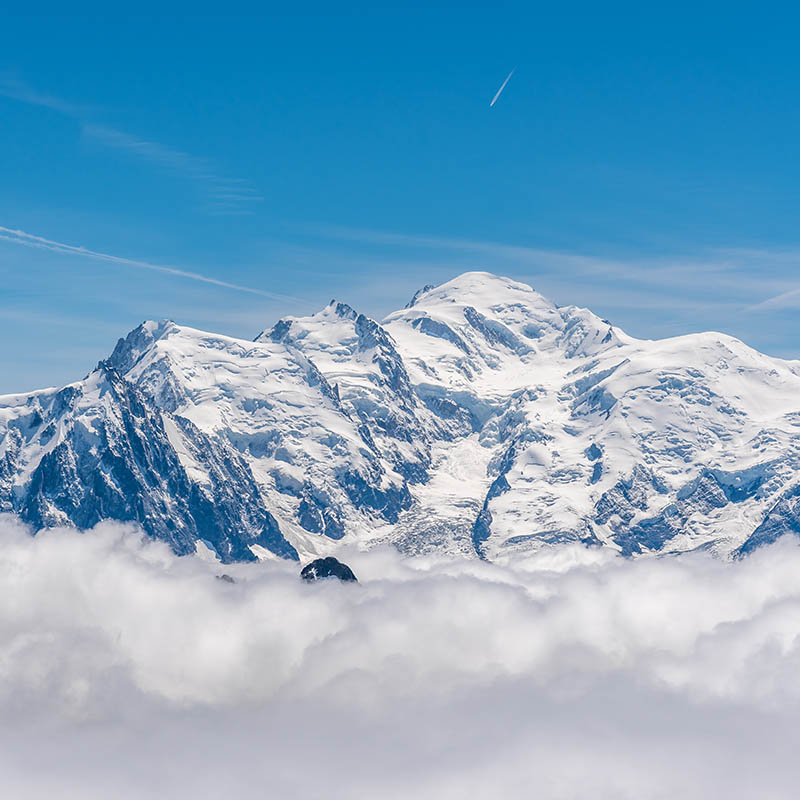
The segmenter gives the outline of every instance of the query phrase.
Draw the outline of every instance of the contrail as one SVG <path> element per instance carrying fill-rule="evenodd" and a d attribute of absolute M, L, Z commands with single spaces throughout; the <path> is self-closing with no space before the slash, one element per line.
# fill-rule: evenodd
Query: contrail
<path fill-rule="evenodd" d="M 197 273 L 176 268 L 94 251 L 81 247 L 58 242 L 18 230 L 0 226 L 0 239 L 23 246 L 48 250 L 54 252 L 71 255 L 77 255 L 100 261 L 159 272 L 225 288 L 249 293 L 284 301 L 303 303 L 307 302 L 298 298 L 274 293 L 224 281 Z"/>
<path fill-rule="evenodd" d="M 490 104 L 491 109 L 503 91 L 514 72 L 515 68 L 511 70 L 511 71 L 506 78 L 495 95 Z"/>

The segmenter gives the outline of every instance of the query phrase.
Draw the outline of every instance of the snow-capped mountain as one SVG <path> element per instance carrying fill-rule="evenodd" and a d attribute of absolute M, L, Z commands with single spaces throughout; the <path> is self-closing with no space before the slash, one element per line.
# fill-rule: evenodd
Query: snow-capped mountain
<path fill-rule="evenodd" d="M 710 548 L 721 555 L 743 554 L 788 532 L 800 534 L 800 364 L 764 356 L 729 336 L 710 332 L 657 341 L 636 340 L 583 308 L 557 306 L 524 284 L 485 273 L 467 273 L 441 286 L 421 289 L 406 307 L 377 322 L 336 301 L 312 317 L 284 319 L 249 342 L 168 323 L 146 322 L 130 333 L 86 379 L 62 388 L 0 398 L 0 511 L 14 512 L 36 527 L 67 523 L 83 528 L 105 519 L 133 521 L 180 553 L 193 552 L 201 541 L 224 561 L 270 557 L 307 558 L 332 552 L 343 542 L 367 546 L 388 541 L 409 554 L 437 550 L 503 561 L 548 544 L 575 541 L 618 549 L 626 555 Z"/>

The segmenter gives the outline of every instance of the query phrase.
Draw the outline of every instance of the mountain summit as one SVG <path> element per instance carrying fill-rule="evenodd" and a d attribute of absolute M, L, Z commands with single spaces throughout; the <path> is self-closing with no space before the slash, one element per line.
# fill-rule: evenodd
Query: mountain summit
<path fill-rule="evenodd" d="M 468 272 L 438 287 L 427 286 L 381 324 L 336 300 L 312 317 L 286 317 L 249 342 L 164 322 L 143 322 L 87 378 L 62 388 L 0 397 L 0 511 L 15 513 L 36 528 L 66 523 L 85 529 L 104 519 L 138 522 L 148 535 L 164 540 L 178 553 L 191 553 L 202 543 L 224 561 L 279 557 L 307 560 L 334 552 L 341 543 L 390 543 L 407 553 L 438 551 L 503 561 L 548 545 L 572 541 L 612 548 L 628 555 L 707 548 L 723 556 L 743 554 L 786 533 L 800 533 L 800 364 L 768 357 L 721 333 L 703 333 L 656 341 L 636 340 L 584 308 L 557 306 L 525 284 L 481 272 Z"/>

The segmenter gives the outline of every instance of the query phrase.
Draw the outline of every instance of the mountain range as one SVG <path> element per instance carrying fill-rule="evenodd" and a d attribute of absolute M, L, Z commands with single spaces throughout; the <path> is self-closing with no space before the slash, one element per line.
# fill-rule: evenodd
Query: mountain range
<path fill-rule="evenodd" d="M 439 552 L 506 562 L 546 546 L 570 542 L 609 548 L 628 556 L 707 549 L 722 557 L 740 557 L 786 533 L 800 535 L 800 363 L 765 356 L 728 335 L 705 332 L 656 341 L 635 339 L 584 308 L 556 305 L 523 283 L 474 271 L 439 286 L 425 286 L 401 309 L 378 322 L 336 300 L 311 317 L 286 317 L 248 342 L 167 322 L 145 322 L 125 336 L 88 377 L 64 387 L 0 397 L 0 511 L 16 514 L 36 530 L 59 524 L 86 529 L 105 519 L 133 522 L 183 555 L 207 547 L 223 562 L 271 558 L 308 559 L 333 553 L 344 543 L 367 547 L 388 543 L 409 554 Z"/>

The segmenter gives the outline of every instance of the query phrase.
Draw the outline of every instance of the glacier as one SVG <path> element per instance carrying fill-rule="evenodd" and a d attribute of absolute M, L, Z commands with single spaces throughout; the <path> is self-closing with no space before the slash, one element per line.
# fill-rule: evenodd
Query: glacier
<path fill-rule="evenodd" d="M 427 285 L 404 307 L 378 322 L 337 300 L 310 317 L 285 317 L 250 341 L 192 329 L 169 321 L 145 322 L 126 336 L 88 377 L 64 387 L 0 397 L 0 511 L 16 515 L 34 529 L 65 525 L 87 530 L 104 519 L 135 523 L 182 555 L 207 547 L 223 562 L 325 557 L 350 544 L 364 549 L 387 543 L 407 554 L 444 553 L 503 563 L 564 542 L 611 549 L 631 557 L 706 549 L 723 558 L 739 558 L 785 534 L 800 535 L 800 362 L 769 357 L 722 333 L 693 334 L 655 341 L 634 338 L 586 309 L 556 305 L 524 283 L 482 272 L 468 272 L 438 287 Z"/>

